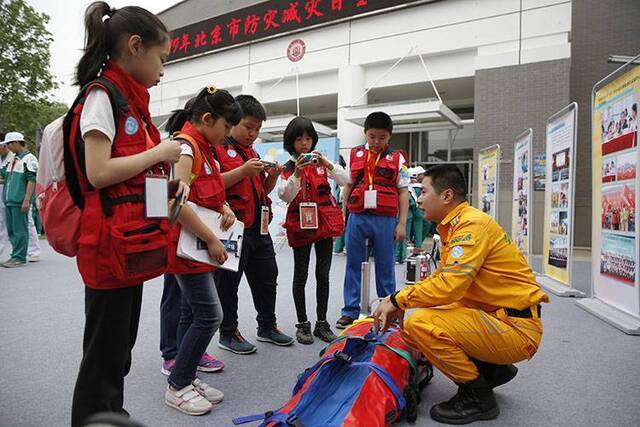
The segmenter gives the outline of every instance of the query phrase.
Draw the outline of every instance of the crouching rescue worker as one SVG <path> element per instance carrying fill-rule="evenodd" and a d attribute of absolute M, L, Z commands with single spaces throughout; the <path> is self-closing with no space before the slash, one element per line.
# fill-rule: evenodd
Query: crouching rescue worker
<path fill-rule="evenodd" d="M 512 380 L 518 371 L 512 364 L 533 357 L 539 346 L 543 332 L 540 303 L 550 301 L 537 283 L 530 266 L 501 226 L 490 217 L 466 202 L 466 185 L 462 173 L 454 165 L 438 165 L 428 170 L 422 183 L 422 193 L 418 201 L 426 220 L 435 222 L 442 241 L 440 266 L 431 276 L 384 299 L 374 314 L 376 325 L 384 331 L 394 319 L 402 320 L 405 310 L 418 309 L 403 322 L 403 336 L 423 353 L 430 362 L 458 385 L 458 391 L 454 397 L 431 408 L 430 414 L 435 421 L 452 424 L 465 424 L 478 420 L 494 419 L 500 414 L 492 389 Z"/>

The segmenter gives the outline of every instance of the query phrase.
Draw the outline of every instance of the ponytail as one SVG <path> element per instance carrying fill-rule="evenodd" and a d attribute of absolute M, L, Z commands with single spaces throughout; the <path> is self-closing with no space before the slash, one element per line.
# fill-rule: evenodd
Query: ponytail
<path fill-rule="evenodd" d="M 241 118 L 241 112 L 240 107 L 235 101 L 232 95 L 226 90 L 217 89 L 212 85 L 201 90 L 198 95 L 192 98 L 186 103 L 184 108 L 173 111 L 164 129 L 170 134 L 180 131 L 187 120 L 193 123 L 199 123 L 204 114 L 209 113 L 216 119 L 222 117 L 232 126 L 237 125 Z"/>
<path fill-rule="evenodd" d="M 82 87 L 97 77 L 107 60 L 111 58 L 116 58 L 120 55 L 116 50 L 120 38 L 124 36 L 139 35 L 142 40 L 143 45 L 149 46 L 163 43 L 168 40 L 169 34 L 166 27 L 158 17 L 145 9 L 134 6 L 129 6 L 116 10 L 103 1 L 97 1 L 90 4 L 85 13 L 85 26 L 86 32 L 84 53 L 77 66 L 75 84 Z"/>

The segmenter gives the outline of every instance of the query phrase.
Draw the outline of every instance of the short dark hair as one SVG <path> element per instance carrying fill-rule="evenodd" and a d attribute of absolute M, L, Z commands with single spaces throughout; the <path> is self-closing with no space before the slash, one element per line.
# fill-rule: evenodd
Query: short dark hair
<path fill-rule="evenodd" d="M 296 154 L 294 145 L 296 138 L 303 136 L 305 133 L 313 139 L 311 150 L 314 150 L 318 141 L 318 135 L 311 120 L 302 116 L 298 116 L 291 120 L 284 131 L 283 140 L 283 147 L 289 154 L 294 155 Z"/>
<path fill-rule="evenodd" d="M 364 124 L 364 128 L 365 132 L 370 129 L 385 129 L 391 134 L 393 130 L 393 122 L 390 116 L 384 112 L 378 111 L 380 112 L 374 112 L 368 115 L 366 119 Z"/>
<path fill-rule="evenodd" d="M 3 140 L 4 142 L 5 136 L 6 138 L 6 133 L 2 132 L 0 132 L 0 144 Z"/>
<path fill-rule="evenodd" d="M 259 101 L 254 97 L 250 95 L 242 95 L 242 94 L 235 97 L 236 102 L 239 104 L 242 115 L 242 118 L 249 117 L 247 116 L 253 117 L 262 121 L 266 121 L 267 118 L 265 109 Z"/>
<path fill-rule="evenodd" d="M 466 199 L 467 193 L 467 185 L 463 174 L 457 166 L 449 164 L 442 165 L 438 165 L 428 168 L 424 174 L 424 176 L 430 178 L 432 186 L 438 194 L 447 189 L 451 189 L 456 197 L 459 199 Z"/>

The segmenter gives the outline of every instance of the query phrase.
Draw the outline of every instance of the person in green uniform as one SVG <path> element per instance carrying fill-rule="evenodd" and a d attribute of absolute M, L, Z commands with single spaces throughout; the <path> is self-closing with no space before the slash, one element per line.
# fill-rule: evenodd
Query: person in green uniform
<path fill-rule="evenodd" d="M 4 183 L 2 198 L 6 207 L 6 217 L 7 229 L 12 247 L 11 258 L 2 265 L 7 268 L 12 268 L 26 265 L 29 239 L 28 224 L 28 217 L 32 198 L 35 188 L 35 183 L 38 164 L 36 157 L 27 150 L 25 146 L 24 136 L 18 132 L 8 132 L 3 142 L 15 155 L 13 159 L 1 173 Z"/>
<path fill-rule="evenodd" d="M 396 241 L 396 254 L 395 258 L 397 263 L 403 263 L 407 256 L 407 241 L 411 241 L 417 249 L 421 247 L 424 237 L 423 231 L 424 225 L 423 213 L 417 203 L 417 200 L 421 192 L 421 184 L 416 178 L 425 172 L 424 168 L 419 166 L 408 170 L 411 178 L 411 182 L 408 189 L 409 195 L 409 206 L 407 214 L 407 218 L 406 233 L 407 239 L 403 241 Z"/>

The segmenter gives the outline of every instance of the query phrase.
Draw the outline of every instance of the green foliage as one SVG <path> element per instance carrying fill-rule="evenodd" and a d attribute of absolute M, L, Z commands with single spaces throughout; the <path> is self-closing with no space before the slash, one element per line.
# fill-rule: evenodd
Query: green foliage
<path fill-rule="evenodd" d="M 0 131 L 19 131 L 23 133 L 32 151 L 37 128 L 42 128 L 66 111 L 67 106 L 50 100 L 51 91 L 56 88 L 57 84 L 49 69 L 50 59 L 49 47 L 53 39 L 52 34 L 45 28 L 50 18 L 45 14 L 39 13 L 23 0 L 0 0 L 0 68 Z"/>

